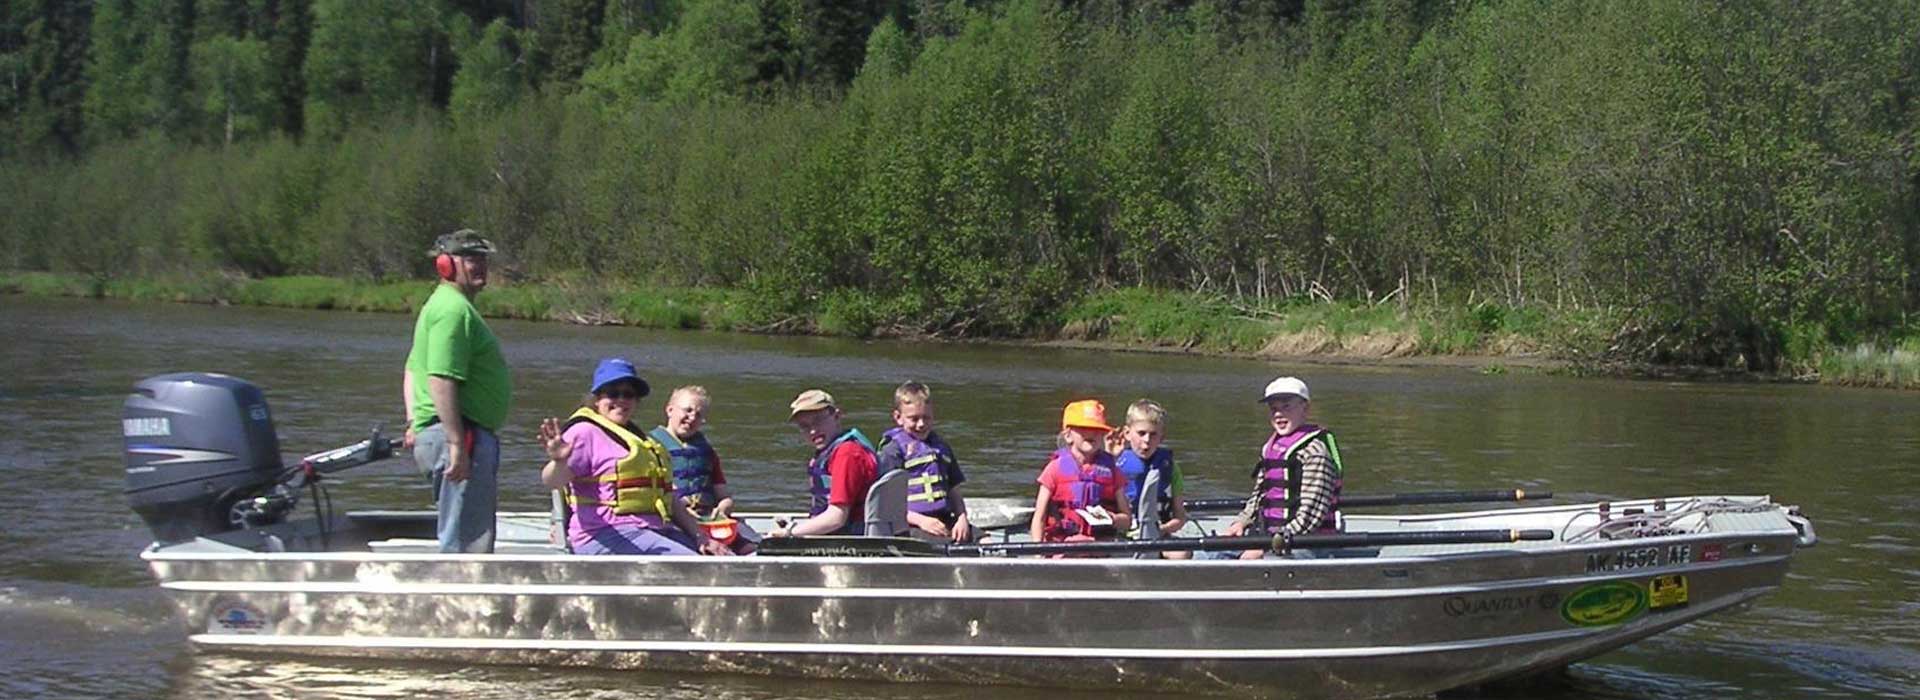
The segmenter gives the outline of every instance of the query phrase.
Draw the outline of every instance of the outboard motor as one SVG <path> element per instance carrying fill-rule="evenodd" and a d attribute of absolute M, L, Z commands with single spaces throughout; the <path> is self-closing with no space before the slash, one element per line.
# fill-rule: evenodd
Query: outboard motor
<path fill-rule="evenodd" d="M 153 377 L 139 382 L 124 404 L 123 427 L 126 455 L 126 492 L 132 508 L 145 520 L 158 542 L 169 543 L 236 529 L 234 504 L 268 493 L 278 485 L 284 472 L 277 437 L 263 393 L 255 385 L 231 376 L 207 373 L 177 373 Z"/>

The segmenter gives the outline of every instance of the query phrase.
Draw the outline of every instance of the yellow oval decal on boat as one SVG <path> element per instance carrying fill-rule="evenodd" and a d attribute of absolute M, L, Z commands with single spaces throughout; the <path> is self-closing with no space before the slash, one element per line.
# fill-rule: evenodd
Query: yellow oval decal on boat
<path fill-rule="evenodd" d="M 1625 581 L 1615 581 L 1590 584 L 1578 590 L 1564 600 L 1561 606 L 1562 617 L 1568 622 L 1580 626 L 1600 626 L 1616 624 L 1629 620 L 1643 613 L 1648 607 L 1649 598 L 1646 589 L 1634 583 Z"/>

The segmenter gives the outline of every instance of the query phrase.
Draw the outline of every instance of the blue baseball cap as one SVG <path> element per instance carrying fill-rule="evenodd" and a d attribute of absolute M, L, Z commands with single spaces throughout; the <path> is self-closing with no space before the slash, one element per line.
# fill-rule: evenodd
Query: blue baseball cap
<path fill-rule="evenodd" d="M 590 393 L 598 394 L 609 385 L 624 380 L 632 381 L 637 384 L 639 397 L 646 397 L 650 392 L 650 385 L 638 376 L 633 363 L 623 358 L 607 358 L 600 361 L 594 372 Z"/>

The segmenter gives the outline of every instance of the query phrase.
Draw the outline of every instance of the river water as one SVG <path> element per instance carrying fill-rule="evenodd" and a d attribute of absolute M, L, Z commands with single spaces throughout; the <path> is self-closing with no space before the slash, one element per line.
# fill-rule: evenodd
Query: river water
<path fill-rule="evenodd" d="M 786 402 L 802 388 L 827 387 L 869 435 L 887 427 L 891 387 L 913 378 L 933 385 L 939 430 L 957 447 L 974 496 L 1029 496 L 1065 401 L 1099 397 L 1116 413 L 1135 397 L 1153 397 L 1170 410 L 1168 445 L 1178 452 L 1191 497 L 1236 496 L 1245 489 L 1243 469 L 1267 431 L 1257 393 L 1277 373 L 1299 374 L 1313 386 L 1315 419 L 1339 431 L 1350 493 L 1524 486 L 1580 499 L 1709 493 L 1763 493 L 1805 507 L 1824 543 L 1798 554 L 1787 586 L 1748 609 L 1716 617 L 1574 666 L 1552 681 L 1497 691 L 1512 698 L 1913 698 L 1920 694 L 1920 395 L 1807 386 L 1596 380 L 1438 368 L 1363 368 L 991 345 L 922 344 L 585 327 L 503 321 L 493 323 L 513 367 L 516 389 L 512 423 L 503 433 L 502 508 L 544 510 L 533 427 L 541 416 L 565 414 L 580 398 L 595 358 L 619 354 L 635 361 L 657 392 L 641 409 L 650 417 L 670 387 L 699 382 L 714 394 L 711 435 L 744 508 L 796 509 L 805 502 L 800 465 L 810 450 L 784 420 Z M 118 420 L 121 402 L 137 379 L 173 371 L 220 371 L 263 386 L 289 456 L 358 441 L 375 422 L 400 425 L 399 373 L 413 324 L 410 316 L 0 298 L 0 599 L 0 697 L 408 697 L 430 693 L 489 698 L 967 698 L 974 687 L 240 657 L 191 651 L 185 630 L 137 557 L 149 534 L 124 503 Z M 430 496 L 409 463 L 394 459 L 335 476 L 332 495 L 342 508 L 427 508 Z M 1058 692 L 996 688 L 996 696 L 1052 699 Z"/>

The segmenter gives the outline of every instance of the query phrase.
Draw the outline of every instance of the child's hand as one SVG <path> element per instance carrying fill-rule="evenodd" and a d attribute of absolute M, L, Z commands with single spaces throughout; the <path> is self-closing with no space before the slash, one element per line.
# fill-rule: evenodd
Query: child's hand
<path fill-rule="evenodd" d="M 918 526 L 930 536 L 937 538 L 944 538 L 949 536 L 949 530 L 945 523 L 936 518 L 930 517 Z"/>
<path fill-rule="evenodd" d="M 539 427 L 539 434 L 541 442 L 548 456 L 557 463 L 564 464 L 568 461 L 573 450 L 573 446 L 563 438 L 563 426 L 557 418 L 550 417 L 543 420 Z"/>
<path fill-rule="evenodd" d="M 1104 440 L 1104 445 L 1107 452 L 1112 455 L 1119 456 L 1126 447 L 1124 429 L 1117 427 L 1109 431 Z"/>

